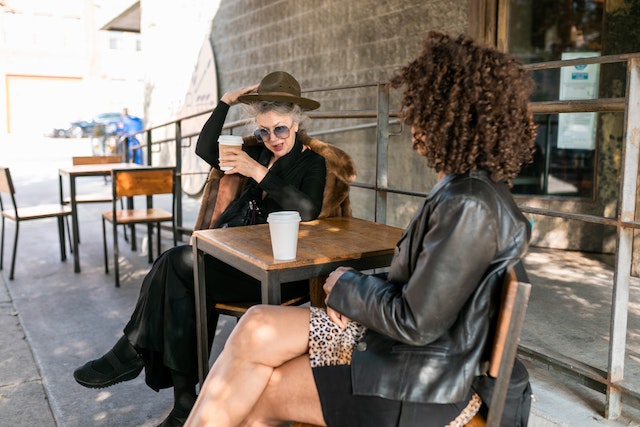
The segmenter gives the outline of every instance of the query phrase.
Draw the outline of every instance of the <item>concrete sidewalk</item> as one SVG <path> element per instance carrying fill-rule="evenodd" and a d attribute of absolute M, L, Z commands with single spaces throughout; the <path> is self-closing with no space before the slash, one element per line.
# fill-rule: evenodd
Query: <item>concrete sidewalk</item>
<path fill-rule="evenodd" d="M 73 370 L 90 359 L 102 355 L 118 338 L 135 305 L 142 278 L 150 268 L 144 253 L 134 252 L 121 240 L 121 256 L 126 259 L 121 272 L 121 288 L 115 288 L 113 276 L 104 274 L 100 215 L 104 205 L 82 205 L 80 209 L 80 256 L 82 273 L 74 273 L 72 259 L 60 263 L 55 221 L 37 221 L 21 226 L 15 281 L 8 281 L 14 225 L 9 223 L 5 247 L 4 269 L 0 274 L 0 426 L 156 426 L 171 409 L 173 398 L 171 389 L 156 393 L 145 385 L 143 375 L 132 381 L 101 390 L 86 389 L 78 385 L 72 377 Z M 526 259 L 525 264 L 533 289 L 522 340 L 523 344 L 545 351 L 568 355 L 602 369 L 606 369 L 612 257 L 532 248 Z M 569 380 L 539 364 L 524 360 L 529 369 L 535 398 L 529 425 L 533 427 L 545 426 L 640 426 L 640 411 L 626 406 L 620 419 L 608 422 L 602 418 L 605 396 Z M 44 153 L 41 160 L 30 158 L 28 165 L 16 154 L 0 146 L 0 158 L 13 169 L 19 203 L 55 202 L 57 198 L 57 167 L 67 162 L 71 155 L 83 155 L 85 140 L 37 144 L 31 151 Z M 630 300 L 629 337 L 635 337 L 640 326 L 639 281 L 634 279 Z M 639 385 L 637 363 L 640 343 L 631 339 L 628 345 L 627 382 Z M 211 358 L 216 357 L 236 319 L 222 316 Z M 100 178 L 85 183 L 86 189 L 92 191 L 105 186 L 104 180 Z M 196 201 L 185 207 L 185 217 L 195 218 Z"/>

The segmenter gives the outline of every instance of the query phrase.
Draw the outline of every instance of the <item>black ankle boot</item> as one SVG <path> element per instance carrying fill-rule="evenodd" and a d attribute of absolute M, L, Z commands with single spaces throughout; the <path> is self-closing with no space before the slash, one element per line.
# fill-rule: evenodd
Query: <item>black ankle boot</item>
<path fill-rule="evenodd" d="M 167 418 L 157 427 L 182 427 L 186 421 L 191 410 L 196 400 L 197 396 L 195 392 L 195 385 L 198 383 L 196 373 L 189 374 L 185 374 L 172 370 L 171 373 L 174 385 L 174 406 Z"/>
<path fill-rule="evenodd" d="M 78 383 L 89 388 L 103 388 L 111 386 L 117 383 L 130 380 L 136 378 L 140 373 L 144 366 L 144 362 L 138 353 L 124 335 L 116 344 L 113 348 L 100 358 L 89 362 L 74 371 L 73 376 Z"/>
<path fill-rule="evenodd" d="M 174 407 L 168 416 L 162 422 L 158 427 L 181 427 L 185 424 L 189 414 L 190 410 L 185 411 L 181 409 Z"/>

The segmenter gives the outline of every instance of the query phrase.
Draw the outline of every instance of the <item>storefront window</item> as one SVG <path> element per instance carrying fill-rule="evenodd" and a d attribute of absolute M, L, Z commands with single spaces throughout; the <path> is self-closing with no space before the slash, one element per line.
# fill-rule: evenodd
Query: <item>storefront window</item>
<path fill-rule="evenodd" d="M 509 51 L 524 63 L 532 63 L 603 55 L 604 1 L 590 0 L 510 0 L 508 42 Z M 590 198 L 594 196 L 597 147 L 598 113 L 565 113 L 560 114 L 536 115 L 535 119 L 538 124 L 537 150 L 534 163 L 526 167 L 515 182 L 514 192 L 520 194 L 536 194 Z M 533 101 L 547 101 L 598 98 L 600 83 L 600 65 L 593 65 L 538 71 L 533 74 L 538 85 Z"/>

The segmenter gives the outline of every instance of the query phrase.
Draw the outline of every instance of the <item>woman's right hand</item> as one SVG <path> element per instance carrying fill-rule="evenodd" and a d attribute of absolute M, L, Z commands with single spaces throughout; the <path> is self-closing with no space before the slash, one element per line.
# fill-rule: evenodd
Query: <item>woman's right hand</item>
<path fill-rule="evenodd" d="M 227 150 L 220 155 L 220 164 L 226 166 L 231 167 L 231 169 L 223 173 L 226 174 L 240 174 L 253 179 L 258 183 L 262 182 L 268 171 L 268 169 L 252 158 L 238 147 L 234 147 L 233 149 Z"/>
<path fill-rule="evenodd" d="M 242 95 L 251 93 L 256 92 L 259 85 L 257 84 L 251 86 L 235 90 L 230 91 L 226 93 L 221 97 L 221 101 L 225 102 L 227 105 L 232 106 L 238 102 L 238 97 Z"/>

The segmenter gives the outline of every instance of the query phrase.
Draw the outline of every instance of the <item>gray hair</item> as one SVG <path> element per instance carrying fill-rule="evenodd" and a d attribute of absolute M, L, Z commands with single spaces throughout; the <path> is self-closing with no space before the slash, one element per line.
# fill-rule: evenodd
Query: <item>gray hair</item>
<path fill-rule="evenodd" d="M 246 112 L 252 121 L 254 125 L 258 125 L 255 120 L 258 115 L 272 111 L 278 114 L 285 115 L 289 115 L 295 122 L 299 123 L 299 129 L 304 128 L 303 123 L 306 121 L 307 117 L 300 105 L 291 103 L 286 103 L 270 101 L 258 101 L 246 105 Z"/>

